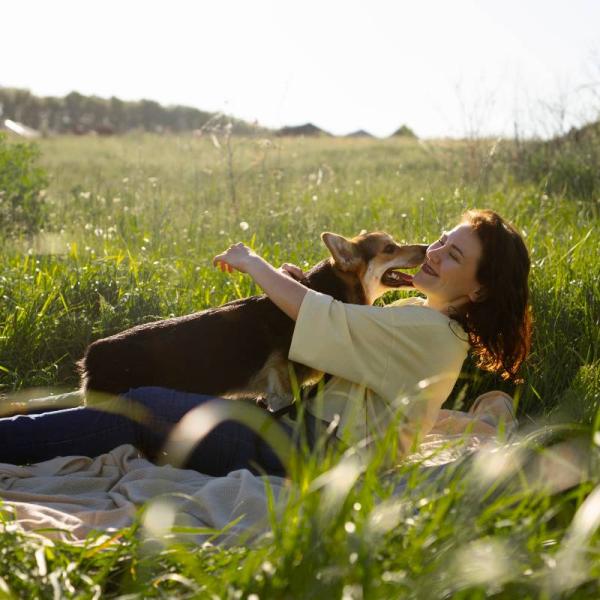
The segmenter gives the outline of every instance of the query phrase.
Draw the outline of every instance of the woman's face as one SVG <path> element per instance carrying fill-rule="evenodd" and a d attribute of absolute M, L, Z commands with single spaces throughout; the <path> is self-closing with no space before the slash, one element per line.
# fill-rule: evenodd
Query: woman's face
<path fill-rule="evenodd" d="M 414 275 L 413 284 L 416 289 L 424 293 L 427 297 L 427 304 L 433 308 L 444 311 L 450 306 L 457 308 L 471 301 L 477 301 L 481 286 L 476 278 L 477 269 L 482 253 L 482 243 L 470 224 L 464 222 L 448 232 L 444 232 L 439 240 L 430 245 L 426 253 L 426 259 L 418 272 Z"/>

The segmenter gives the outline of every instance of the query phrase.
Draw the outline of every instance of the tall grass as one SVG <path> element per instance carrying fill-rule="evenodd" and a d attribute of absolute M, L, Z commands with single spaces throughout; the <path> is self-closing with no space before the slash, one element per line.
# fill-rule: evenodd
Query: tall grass
<path fill-rule="evenodd" d="M 433 241 L 469 207 L 492 207 L 522 230 L 532 256 L 532 298 L 535 322 L 534 352 L 524 373 L 525 383 L 515 390 L 467 365 L 448 406 L 471 400 L 481 391 L 502 386 L 518 398 L 522 422 L 544 424 L 568 420 L 592 427 L 600 401 L 598 234 L 598 204 L 517 179 L 501 152 L 487 156 L 485 178 L 467 162 L 474 157 L 462 143 L 328 139 L 232 139 L 231 151 L 207 138 L 132 136 L 117 138 L 56 138 L 41 141 L 43 161 L 51 180 L 45 197 L 47 221 L 35 236 L 4 236 L 0 272 L 0 387 L 6 393 L 31 387 L 76 387 L 74 364 L 91 340 L 154 318 L 183 314 L 257 292 L 243 275 L 226 276 L 211 267 L 211 257 L 238 239 L 251 245 L 276 265 L 285 261 L 307 266 L 327 255 L 318 235 L 325 229 L 353 236 L 363 229 L 382 229 L 407 242 Z M 592 530 L 585 540 L 586 558 L 578 557 L 581 574 L 569 586 L 551 582 L 568 561 L 560 553 L 573 535 L 572 519 L 598 478 L 553 495 L 514 472 L 503 482 L 483 488 L 471 463 L 458 467 L 462 475 L 433 478 L 419 464 L 403 465 L 395 476 L 383 477 L 377 459 L 364 466 L 327 519 L 322 516 L 323 489 L 310 484 L 334 466 L 331 458 L 300 465 L 293 474 L 298 487 L 266 542 L 257 546 L 228 549 L 212 546 L 181 549 L 178 542 L 149 551 L 135 526 L 98 551 L 59 544 L 50 548 L 43 539 L 8 530 L 3 533 L 1 574 L 14 596 L 45 595 L 58 588 L 66 596 L 134 593 L 149 596 L 290 597 L 548 597 L 564 594 L 597 596 L 597 539 Z M 39 561 L 42 554 L 48 567 L 42 576 Z M 377 518 L 388 524 L 378 530 Z"/>

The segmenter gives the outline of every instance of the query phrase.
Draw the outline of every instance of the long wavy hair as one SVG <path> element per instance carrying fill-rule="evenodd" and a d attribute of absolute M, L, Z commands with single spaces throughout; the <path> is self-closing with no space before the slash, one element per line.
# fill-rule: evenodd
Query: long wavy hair
<path fill-rule="evenodd" d="M 470 210 L 463 214 L 461 223 L 469 223 L 482 243 L 482 255 L 475 275 L 482 287 L 481 297 L 475 302 L 470 302 L 455 317 L 467 332 L 472 350 L 476 357 L 478 367 L 498 374 L 504 379 L 521 382 L 517 375 L 520 367 L 529 353 L 531 344 L 531 316 L 528 281 L 530 262 L 528 251 L 522 238 L 515 228 L 493 210 Z"/>

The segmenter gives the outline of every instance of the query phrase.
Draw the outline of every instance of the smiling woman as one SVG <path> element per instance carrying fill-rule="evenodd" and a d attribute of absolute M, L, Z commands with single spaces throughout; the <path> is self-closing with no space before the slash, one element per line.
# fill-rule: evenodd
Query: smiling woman
<path fill-rule="evenodd" d="M 529 256 L 524 243 L 517 231 L 490 209 L 466 212 L 459 224 L 428 247 L 424 264 L 411 280 L 414 288 L 426 294 L 426 299 L 412 298 L 384 307 L 347 305 L 308 289 L 280 273 L 242 244 L 237 244 L 214 259 L 225 270 L 236 269 L 247 273 L 260 285 L 275 304 L 296 322 L 289 359 L 334 375 L 325 385 L 323 403 L 309 402 L 307 410 L 325 422 L 339 421 L 337 436 L 354 440 L 379 434 L 400 411 L 404 414 L 406 425 L 401 436 L 401 444 L 405 449 L 433 426 L 441 406 L 455 384 L 469 345 L 477 356 L 479 366 L 514 380 L 529 350 L 530 324 L 528 297 Z M 409 399 L 403 408 L 397 404 L 401 398 Z M 416 390 L 425 388 L 427 393 L 420 395 Z"/>
<path fill-rule="evenodd" d="M 225 272 L 238 270 L 249 274 L 264 290 L 274 304 L 295 321 L 288 359 L 330 375 L 321 395 L 306 398 L 309 447 L 313 449 L 322 433 L 333 443 L 364 445 L 393 433 L 398 441 L 391 446 L 407 452 L 436 424 L 441 407 L 454 386 L 470 346 L 478 356 L 480 366 L 513 379 L 529 348 L 530 323 L 527 303 L 528 253 L 517 231 L 493 211 L 471 211 L 465 214 L 460 224 L 427 248 L 425 262 L 413 279 L 414 287 L 425 294 L 427 299 L 412 297 L 382 307 L 348 304 L 308 288 L 274 267 L 243 244 L 235 244 L 213 260 Z M 136 443 L 147 455 L 156 456 L 173 425 L 194 408 L 211 401 L 221 406 L 226 400 L 158 388 L 141 387 L 115 399 L 124 415 L 112 407 L 81 407 L 52 414 L 18 416 L 13 419 L 0 419 L 0 459 L 14 461 L 50 459 L 55 453 L 97 455 L 123 443 Z M 223 423 L 209 432 L 191 455 L 188 467 L 214 474 L 225 474 L 236 468 L 256 468 L 281 475 L 286 469 L 263 438 L 240 422 Z M 141 424 L 126 417 L 133 402 L 142 406 L 150 415 Z M 273 413 L 262 412 L 267 427 L 277 427 Z M 297 434 L 292 424 L 284 423 L 291 445 Z M 424 249 L 415 246 L 417 253 L 412 265 L 423 259 Z M 233 359 L 225 366 L 232 371 L 239 367 Z M 388 269 L 387 257 L 380 268 Z"/>

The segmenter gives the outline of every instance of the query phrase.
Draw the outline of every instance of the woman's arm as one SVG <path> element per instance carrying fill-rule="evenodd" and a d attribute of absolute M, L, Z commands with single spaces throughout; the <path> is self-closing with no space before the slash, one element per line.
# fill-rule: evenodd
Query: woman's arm
<path fill-rule="evenodd" d="M 292 319 L 296 322 L 302 302 L 307 291 L 306 287 L 282 272 L 276 269 L 266 261 L 240 242 L 232 246 L 226 251 L 214 257 L 213 264 L 220 267 L 222 271 L 232 272 L 234 269 L 249 274 L 276 305 Z"/>

